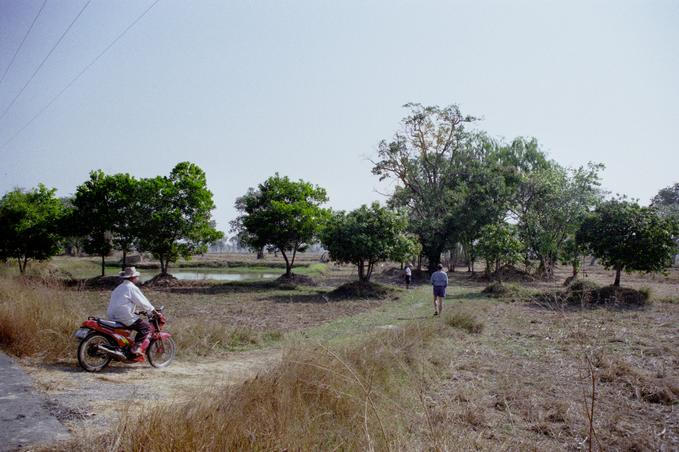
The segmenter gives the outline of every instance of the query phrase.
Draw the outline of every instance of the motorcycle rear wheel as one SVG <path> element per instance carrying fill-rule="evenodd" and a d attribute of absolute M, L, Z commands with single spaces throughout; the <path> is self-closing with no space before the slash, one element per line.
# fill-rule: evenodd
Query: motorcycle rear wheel
<path fill-rule="evenodd" d="M 79 365 L 85 370 L 89 372 L 98 372 L 105 368 L 110 362 L 112 358 L 108 355 L 97 350 L 98 345 L 112 345 L 110 339 L 101 334 L 95 333 L 86 337 L 80 344 L 78 348 L 77 355 Z"/>
<path fill-rule="evenodd" d="M 167 367 L 174 360 L 176 353 L 176 345 L 174 341 L 171 337 L 168 337 L 154 340 L 149 344 L 147 351 L 147 357 L 148 361 L 153 367 L 160 368 Z"/>

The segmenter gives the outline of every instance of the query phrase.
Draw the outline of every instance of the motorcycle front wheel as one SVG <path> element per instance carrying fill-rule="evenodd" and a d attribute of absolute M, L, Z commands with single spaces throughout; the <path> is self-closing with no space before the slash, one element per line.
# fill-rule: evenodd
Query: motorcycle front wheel
<path fill-rule="evenodd" d="M 110 362 L 112 358 L 98 349 L 98 346 L 103 345 L 111 346 L 111 344 L 109 339 L 104 335 L 95 333 L 88 336 L 81 342 L 78 348 L 77 355 L 79 365 L 85 370 L 89 372 L 98 372 L 107 366 Z"/>
<path fill-rule="evenodd" d="M 171 337 L 167 337 L 151 341 L 147 350 L 147 358 L 149 362 L 153 367 L 160 368 L 166 367 L 174 360 L 176 353 L 176 347 L 175 343 Z"/>

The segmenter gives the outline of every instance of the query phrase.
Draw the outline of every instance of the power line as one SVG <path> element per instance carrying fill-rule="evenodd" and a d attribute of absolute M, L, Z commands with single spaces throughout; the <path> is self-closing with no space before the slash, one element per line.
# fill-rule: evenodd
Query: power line
<path fill-rule="evenodd" d="M 38 11 L 31 24 L 18 47 L 15 52 L 3 75 L 0 79 L 0 83 L 1 85 L 6 76 L 13 64 L 24 43 L 29 35 L 48 0 L 44 0 L 42 5 Z"/>
<path fill-rule="evenodd" d="M 40 70 L 44 64 L 66 35 L 87 7 L 91 2 L 91 0 L 88 0 L 73 20 L 66 29 L 61 35 L 57 41 L 48 53 L 35 70 L 31 76 L 21 89 L 6 108 L 0 117 L 1 121 L 6 115 L 16 101 L 35 77 Z"/>
<path fill-rule="evenodd" d="M 62 89 L 23 126 L 11 137 L 0 146 L 0 150 L 4 149 L 11 142 L 22 132 L 28 127 L 45 111 L 55 102 L 60 98 L 62 94 L 66 91 L 111 48 L 131 29 L 161 0 L 156 0 L 132 22 L 108 45 L 89 63 Z"/>

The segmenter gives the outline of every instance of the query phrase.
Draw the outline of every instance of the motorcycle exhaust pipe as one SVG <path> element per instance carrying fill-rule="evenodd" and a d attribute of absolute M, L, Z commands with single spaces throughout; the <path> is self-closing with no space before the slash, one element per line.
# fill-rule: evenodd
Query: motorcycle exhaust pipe
<path fill-rule="evenodd" d="M 98 345 L 97 348 L 100 351 L 118 360 L 124 360 L 122 361 L 128 360 L 128 358 L 125 354 L 118 350 L 110 349 L 103 345 Z"/>

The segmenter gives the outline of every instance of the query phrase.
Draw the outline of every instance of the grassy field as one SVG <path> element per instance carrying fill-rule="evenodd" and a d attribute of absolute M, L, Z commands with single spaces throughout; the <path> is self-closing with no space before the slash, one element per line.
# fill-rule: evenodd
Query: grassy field
<path fill-rule="evenodd" d="M 623 284 L 650 291 L 650 302 L 644 306 L 588 308 L 533 302 L 529 295 L 559 288 L 566 272 L 558 274 L 558 281 L 519 283 L 503 298 L 490 298 L 481 293 L 486 284 L 470 279 L 466 273 L 453 273 L 443 316 L 435 318 L 428 286 L 397 290 L 391 298 L 380 300 L 333 300 L 328 293 L 333 287 L 354 277 L 352 268 L 331 266 L 317 277 L 321 286 L 280 289 L 259 285 L 226 286 L 220 291 L 145 290 L 154 303 L 165 304 L 170 320 L 168 327 L 178 340 L 182 368 L 245 357 L 258 350 L 278 349 L 283 355 L 241 382 L 199 389 L 205 382 L 196 374 L 164 401 L 143 403 L 143 412 L 123 411 L 119 420 L 106 425 L 109 431 L 92 444 L 93 431 L 85 419 L 66 421 L 78 433 L 73 443 L 56 448 L 92 449 L 90 444 L 120 450 L 136 450 L 136 444 L 146 444 L 145 450 L 210 449 L 251 449 L 498 450 L 558 450 L 587 449 L 591 442 L 593 450 L 671 450 L 679 448 L 679 329 L 679 273 L 675 270 L 664 276 L 623 275 Z M 108 291 L 77 291 L 5 277 L 0 280 L 0 346 L 22 357 L 44 378 L 47 393 L 56 396 L 66 390 L 57 383 L 63 370 L 48 363 L 73 366 L 73 344 L 68 336 L 84 315 L 104 313 Z M 612 273 L 598 267 L 587 267 L 586 279 L 602 284 L 612 281 Z M 22 331 L 34 331 L 38 323 L 46 333 L 22 344 Z M 394 282 L 387 268 L 377 279 Z"/>

